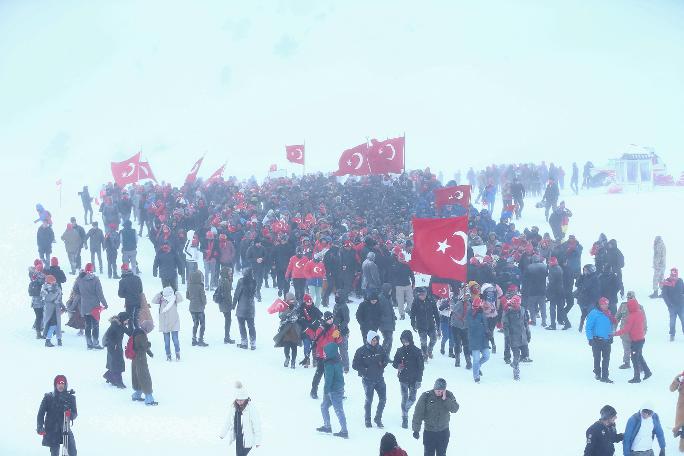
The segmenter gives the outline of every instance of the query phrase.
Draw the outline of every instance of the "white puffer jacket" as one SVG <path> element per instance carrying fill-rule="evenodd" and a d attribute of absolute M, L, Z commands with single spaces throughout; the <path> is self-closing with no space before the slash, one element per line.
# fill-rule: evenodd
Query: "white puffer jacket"
<path fill-rule="evenodd" d="M 242 412 L 242 424 L 244 447 L 251 448 L 261 444 L 261 429 L 259 416 L 257 411 L 251 401 L 250 401 Z M 222 439 L 228 436 L 229 438 L 228 444 L 232 444 L 235 440 L 235 434 L 234 425 L 235 409 L 234 404 L 230 403 L 229 409 L 225 424 L 219 435 Z"/>

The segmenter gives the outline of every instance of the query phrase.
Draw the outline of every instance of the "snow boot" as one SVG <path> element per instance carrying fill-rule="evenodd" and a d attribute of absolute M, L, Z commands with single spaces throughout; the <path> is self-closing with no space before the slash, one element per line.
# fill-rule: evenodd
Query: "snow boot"
<path fill-rule="evenodd" d="M 224 344 L 234 344 L 235 342 L 235 340 L 234 340 L 229 337 L 225 338 L 224 339 Z"/>
<path fill-rule="evenodd" d="M 642 380 L 638 377 L 631 378 L 633 379 L 628 380 L 628 383 L 632 383 L 630 384 L 636 383 L 640 383 L 641 381 Z"/>
<path fill-rule="evenodd" d="M 195 337 L 193 337 L 192 340 L 192 346 L 197 346 L 197 341 Z"/>
<path fill-rule="evenodd" d="M 402 416 L 402 422 L 401 427 L 404 429 L 408 429 L 408 417 L 406 416 Z"/>
<path fill-rule="evenodd" d="M 288 356 L 286 356 L 284 363 L 284 367 L 288 367 L 290 363 L 290 357 Z"/>
<path fill-rule="evenodd" d="M 654 299 L 659 297 L 658 293 L 659 292 L 655 291 L 650 295 L 649 294 L 649 298 Z"/>
<path fill-rule="evenodd" d="M 206 344 L 202 338 L 200 338 L 197 343 L 197 346 L 203 347 L 207 347 L 208 346 L 207 342 Z"/>
<path fill-rule="evenodd" d="M 652 376 L 652 372 L 649 370 L 650 371 L 646 371 L 644 375 L 643 380 L 645 380 L 651 377 Z"/>
<path fill-rule="evenodd" d="M 565 323 L 562 329 L 563 330 L 567 330 L 571 328 L 572 327 L 569 321 Z"/>
<path fill-rule="evenodd" d="M 256 350 L 256 342 L 257 341 L 254 340 L 250 341 L 250 350 Z"/>
<path fill-rule="evenodd" d="M 48 347 L 54 347 L 54 343 L 53 345 L 50 339 L 46 339 L 45 342 L 45 346 Z"/>
<path fill-rule="evenodd" d="M 62 346 L 62 341 L 61 339 L 57 339 L 57 344 L 58 346 Z"/>
<path fill-rule="evenodd" d="M 455 355 L 455 367 L 460 367 L 460 353 L 459 353 Z"/>
<path fill-rule="evenodd" d="M 295 369 L 296 365 L 296 359 L 294 358 L 292 358 L 290 366 L 291 369 Z"/>
<path fill-rule="evenodd" d="M 526 357 L 521 359 L 521 362 L 528 363 L 530 363 L 534 361 L 529 358 L 530 357 Z"/>
<path fill-rule="evenodd" d="M 466 355 L 466 369 L 468 370 L 472 369 L 471 355 Z"/>
<path fill-rule="evenodd" d="M 310 359 L 309 356 L 305 356 L 305 357 L 300 363 L 304 368 L 308 368 L 310 363 Z"/>
<path fill-rule="evenodd" d="M 556 330 L 556 325 L 554 324 L 552 324 L 548 326 L 547 325 L 546 330 Z"/>
<path fill-rule="evenodd" d="M 92 339 L 92 348 L 94 349 L 101 350 L 104 348 L 98 343 L 100 342 L 96 339 Z"/>
<path fill-rule="evenodd" d="M 176 352 L 176 361 L 180 361 L 180 352 Z"/>
<path fill-rule="evenodd" d="M 342 438 L 347 439 L 348 437 L 348 431 L 344 430 L 345 431 L 336 432 L 338 433 L 333 433 L 333 436 Z"/>
<path fill-rule="evenodd" d="M 365 420 L 365 427 L 368 428 L 372 428 L 372 424 L 370 418 L 369 418 Z"/>
<path fill-rule="evenodd" d="M 170 354 L 168 355 L 167 356 L 166 360 L 170 362 L 172 361 L 171 355 Z"/>
<path fill-rule="evenodd" d="M 317 428 L 316 427 L 316 431 L 324 433 L 332 433 L 332 429 L 330 427 L 322 426 Z"/>
<path fill-rule="evenodd" d="M 384 427 L 383 423 L 382 422 L 381 417 L 377 417 L 377 415 L 374 419 L 374 421 L 378 428 L 383 429 Z"/>
<path fill-rule="evenodd" d="M 620 368 L 618 369 L 630 369 L 631 367 L 630 363 L 624 363 L 618 367 Z"/>
<path fill-rule="evenodd" d="M 41 333 L 41 330 L 40 329 L 36 329 L 36 339 L 42 339 L 43 337 Z"/>
<path fill-rule="evenodd" d="M 602 377 L 600 381 L 604 383 L 608 383 L 610 384 L 615 383 L 612 380 L 607 377 L 603 378 Z"/>

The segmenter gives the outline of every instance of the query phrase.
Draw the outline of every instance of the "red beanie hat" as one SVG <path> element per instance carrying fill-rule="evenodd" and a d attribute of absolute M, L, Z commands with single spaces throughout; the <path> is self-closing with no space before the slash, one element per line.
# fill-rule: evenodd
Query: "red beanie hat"
<path fill-rule="evenodd" d="M 556 266 L 558 265 L 558 261 L 556 257 L 552 256 L 553 257 L 550 257 L 548 262 L 549 266 Z"/>
<path fill-rule="evenodd" d="M 123 271 L 129 271 L 130 267 L 129 269 L 129 264 L 127 263 L 123 263 L 120 268 L 122 272 Z"/>
<path fill-rule="evenodd" d="M 33 263 L 34 266 L 43 265 L 43 264 L 42 260 L 39 259 L 35 259 Z"/>
<path fill-rule="evenodd" d="M 87 263 L 85 266 L 84 271 L 87 273 L 93 273 L 95 269 L 93 263 Z"/>
<path fill-rule="evenodd" d="M 55 267 L 59 265 L 57 257 L 51 257 L 50 264 L 51 266 Z"/>
<path fill-rule="evenodd" d="M 607 305 L 609 304 L 609 300 L 605 297 L 601 297 L 599 300 L 599 305 Z"/>
<path fill-rule="evenodd" d="M 507 291 L 512 292 L 517 292 L 518 290 L 518 286 L 515 284 L 512 283 L 508 285 L 507 290 Z"/>

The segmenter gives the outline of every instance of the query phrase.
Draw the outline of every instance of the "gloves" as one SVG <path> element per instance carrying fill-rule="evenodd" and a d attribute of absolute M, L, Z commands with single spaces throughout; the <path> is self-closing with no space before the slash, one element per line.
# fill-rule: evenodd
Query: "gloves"
<path fill-rule="evenodd" d="M 418 431 L 414 431 L 416 432 L 413 432 L 413 435 L 414 439 L 419 439 L 420 437 L 420 433 Z"/>
<path fill-rule="evenodd" d="M 71 410 L 69 409 L 68 408 L 65 412 L 65 416 L 68 418 L 72 417 L 71 416 Z"/>
<path fill-rule="evenodd" d="M 37 429 L 37 434 L 42 436 L 46 435 L 45 429 L 44 426 L 39 426 Z"/>

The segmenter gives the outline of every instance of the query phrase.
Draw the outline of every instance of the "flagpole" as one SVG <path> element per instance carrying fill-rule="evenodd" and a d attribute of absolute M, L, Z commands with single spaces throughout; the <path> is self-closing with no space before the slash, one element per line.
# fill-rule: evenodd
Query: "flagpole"
<path fill-rule="evenodd" d="M 371 165 L 368 155 L 369 149 L 369 139 L 367 135 L 366 138 L 366 152 L 364 158 L 366 161 L 368 165 L 369 171 L 369 175 L 373 175 Z"/>
<path fill-rule="evenodd" d="M 405 160 L 406 156 L 406 150 L 405 135 L 405 131 L 403 134 L 404 142 L 403 159 L 403 172 L 406 172 Z"/>
<path fill-rule="evenodd" d="M 303 178 L 306 173 L 306 143 L 304 139 L 303 144 L 303 166 L 303 172 L 302 176 Z"/>
<path fill-rule="evenodd" d="M 138 161 L 136 165 L 137 175 L 136 184 L 139 182 L 140 178 L 140 162 L 142 159 L 142 145 L 140 145 L 138 157 Z"/>

